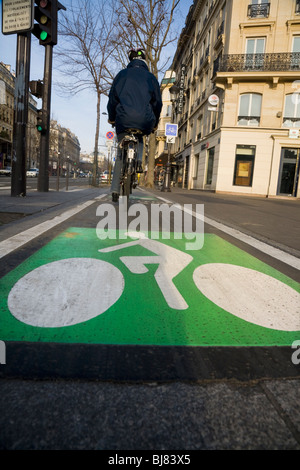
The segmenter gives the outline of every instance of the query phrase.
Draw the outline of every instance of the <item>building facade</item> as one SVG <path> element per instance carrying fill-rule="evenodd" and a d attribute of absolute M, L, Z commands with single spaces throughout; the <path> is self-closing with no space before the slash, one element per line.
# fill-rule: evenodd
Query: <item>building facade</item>
<path fill-rule="evenodd" d="M 13 140 L 14 105 L 14 77 L 10 70 L 10 66 L 0 62 L 0 168 L 11 167 L 12 144 Z"/>
<path fill-rule="evenodd" d="M 176 84 L 182 88 L 173 106 L 173 121 L 178 122 L 178 137 L 172 151 L 174 161 L 178 170 L 177 184 L 185 188 L 269 196 L 300 196 L 299 174 L 300 140 L 299 136 L 300 122 L 300 0 L 269 0 L 194 0 L 179 40 L 172 67 L 176 74 Z"/>
<path fill-rule="evenodd" d="M 171 71 L 167 71 L 161 83 L 161 91 L 162 101 L 163 105 L 156 135 L 156 139 L 157 143 L 155 161 L 155 182 L 158 182 L 160 175 L 161 169 L 165 167 L 168 161 L 168 146 L 166 141 L 165 132 L 165 126 L 172 121 L 172 96 L 170 92 L 170 88 L 174 85 L 176 78 L 175 73 Z M 176 178 L 174 172 L 176 168 L 175 164 L 172 169 L 172 179 Z"/>
<path fill-rule="evenodd" d="M 49 175 L 57 175 L 57 168 L 60 168 L 60 174 L 62 175 L 66 174 L 68 167 L 70 171 L 75 172 L 79 169 L 80 157 L 80 144 L 77 136 L 68 129 L 63 127 L 55 120 L 51 120 L 50 125 L 50 133 L 49 156 Z"/>

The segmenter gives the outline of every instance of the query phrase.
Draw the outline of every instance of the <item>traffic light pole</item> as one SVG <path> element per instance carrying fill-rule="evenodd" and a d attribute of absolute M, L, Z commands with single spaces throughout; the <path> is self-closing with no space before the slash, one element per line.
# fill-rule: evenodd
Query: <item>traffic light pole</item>
<path fill-rule="evenodd" d="M 26 134 L 28 118 L 29 77 L 30 71 L 31 33 L 18 33 L 17 38 L 16 78 L 15 83 L 14 127 L 13 138 L 12 172 L 11 185 L 11 196 L 17 197 L 20 196 L 26 196 Z"/>
<path fill-rule="evenodd" d="M 41 133 L 40 144 L 40 160 L 38 181 L 37 190 L 40 192 L 48 192 L 49 188 L 49 154 L 50 132 L 50 119 L 51 97 L 52 69 L 53 45 L 46 45 L 45 48 L 44 75 L 43 83 L 42 110 L 43 119 L 45 127 L 45 132 Z"/>

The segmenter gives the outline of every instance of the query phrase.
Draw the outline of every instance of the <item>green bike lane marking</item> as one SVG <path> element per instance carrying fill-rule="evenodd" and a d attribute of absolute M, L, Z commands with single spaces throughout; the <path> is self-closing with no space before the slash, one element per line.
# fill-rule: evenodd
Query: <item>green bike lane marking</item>
<path fill-rule="evenodd" d="M 300 284 L 216 235 L 205 234 L 203 249 L 185 252 L 185 239 L 164 239 L 143 241 L 137 238 L 99 240 L 95 229 L 74 227 L 65 231 L 0 280 L 1 299 L 0 304 L 0 339 L 6 341 L 50 342 L 131 345 L 237 346 L 289 346 L 300 337 Z"/>

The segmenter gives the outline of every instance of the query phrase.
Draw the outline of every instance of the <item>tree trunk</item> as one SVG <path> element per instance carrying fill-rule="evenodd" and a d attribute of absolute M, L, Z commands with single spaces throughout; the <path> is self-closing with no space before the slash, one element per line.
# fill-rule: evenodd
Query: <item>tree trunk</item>
<path fill-rule="evenodd" d="M 156 143 L 156 138 L 155 133 L 151 133 L 149 137 L 149 151 L 148 162 L 147 181 L 145 185 L 145 186 L 149 188 L 153 188 L 154 186 L 154 165 L 155 161 Z"/>
<path fill-rule="evenodd" d="M 97 182 L 98 164 L 98 144 L 99 140 L 100 120 L 100 110 L 101 92 L 100 94 L 98 90 L 97 95 L 97 101 L 96 118 L 96 122 L 95 143 L 94 154 L 93 169 L 92 184 L 93 186 L 97 186 Z"/>

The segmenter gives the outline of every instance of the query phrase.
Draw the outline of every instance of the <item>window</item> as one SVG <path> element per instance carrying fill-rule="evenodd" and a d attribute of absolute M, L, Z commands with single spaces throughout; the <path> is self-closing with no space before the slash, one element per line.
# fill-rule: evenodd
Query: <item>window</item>
<path fill-rule="evenodd" d="M 296 14 L 300 14 L 300 0 L 296 0 L 296 11 L 295 9 Z"/>
<path fill-rule="evenodd" d="M 261 109 L 262 95 L 253 93 L 251 94 L 244 94 L 240 96 L 239 112 L 238 121 L 238 125 L 243 126 L 258 126 L 260 122 Z"/>
<path fill-rule="evenodd" d="M 299 69 L 300 65 L 300 36 L 294 36 L 293 40 L 292 53 L 292 60 L 291 58 L 292 64 L 291 62 L 292 69 Z"/>
<path fill-rule="evenodd" d="M 163 116 L 166 117 L 171 116 L 172 109 L 172 105 L 164 105 L 163 112 Z"/>
<path fill-rule="evenodd" d="M 265 42 L 265 38 L 250 38 L 252 39 L 247 39 L 246 44 L 246 50 L 245 67 L 251 70 L 255 69 L 255 70 L 263 68 L 264 62 Z"/>
<path fill-rule="evenodd" d="M 295 93 L 287 95 L 286 96 L 285 102 L 285 106 L 283 122 L 283 126 L 286 127 L 300 127 L 300 93 Z"/>
<path fill-rule="evenodd" d="M 248 6 L 248 16 L 252 18 L 261 17 L 267 17 L 269 16 L 270 8 L 270 3 L 266 2 L 266 0 L 252 0 L 251 5 Z"/>
<path fill-rule="evenodd" d="M 233 185 L 244 186 L 252 186 L 252 183 L 254 164 L 256 148 L 255 146 L 243 145 L 237 145 L 236 152 L 236 157 L 234 173 L 234 178 Z"/>

